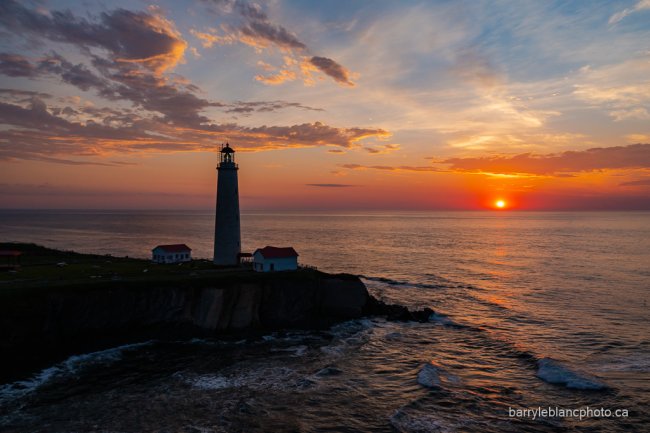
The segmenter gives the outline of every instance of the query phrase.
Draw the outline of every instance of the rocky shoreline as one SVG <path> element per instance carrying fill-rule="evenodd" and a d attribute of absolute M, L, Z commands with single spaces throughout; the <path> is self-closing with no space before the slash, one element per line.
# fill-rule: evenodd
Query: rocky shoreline
<path fill-rule="evenodd" d="M 312 270 L 261 275 L 250 271 L 228 276 L 213 274 L 197 279 L 166 279 L 155 277 L 144 280 L 116 280 L 97 282 L 59 281 L 53 286 L 11 290 L 11 283 L 2 285 L 3 301 L 0 305 L 0 345 L 6 367 L 0 374 L 0 384 L 19 379 L 25 375 L 75 354 L 154 339 L 174 340 L 198 337 L 243 337 L 283 329 L 324 329 L 337 322 L 369 316 L 385 316 L 388 320 L 405 321 L 427 321 L 433 311 L 426 309 L 413 312 L 402 306 L 387 304 L 372 297 L 359 277 L 345 274 L 334 275 Z"/>

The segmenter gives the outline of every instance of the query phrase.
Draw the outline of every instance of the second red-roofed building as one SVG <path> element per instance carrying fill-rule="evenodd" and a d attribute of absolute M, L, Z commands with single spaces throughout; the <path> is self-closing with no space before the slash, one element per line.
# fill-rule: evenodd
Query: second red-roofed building
<path fill-rule="evenodd" d="M 298 266 L 298 253 L 291 247 L 280 247 L 266 246 L 266 247 L 258 249 L 253 253 L 253 270 L 259 272 L 265 272 L 284 271 L 297 270 Z"/>

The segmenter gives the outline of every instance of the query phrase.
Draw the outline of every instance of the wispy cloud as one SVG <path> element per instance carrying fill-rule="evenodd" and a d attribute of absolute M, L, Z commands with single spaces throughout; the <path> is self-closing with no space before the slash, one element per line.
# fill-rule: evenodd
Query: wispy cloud
<path fill-rule="evenodd" d="M 358 185 L 350 184 L 330 183 L 324 183 L 322 184 L 304 184 L 307 186 L 317 187 L 330 188 L 342 188 L 353 187 L 360 186 Z"/>
<path fill-rule="evenodd" d="M 594 148 L 581 151 L 568 151 L 557 154 L 544 155 L 522 154 L 511 156 L 493 156 L 470 158 L 450 158 L 440 162 L 449 165 L 451 170 L 458 171 L 477 172 L 503 174 L 517 174 L 522 173 L 538 175 L 552 175 L 560 173 L 572 173 L 611 169 L 650 168 L 650 144 L 635 144 L 635 145 L 601 148 Z"/>
<path fill-rule="evenodd" d="M 612 15 L 609 20 L 609 24 L 611 25 L 615 24 L 619 22 L 626 17 L 636 12 L 650 9 L 650 0 L 640 0 L 631 8 L 626 8 Z"/>
<path fill-rule="evenodd" d="M 634 181 L 625 182 L 618 184 L 621 186 L 650 186 L 650 178 L 645 178 L 647 179 L 643 179 Z"/>
<path fill-rule="evenodd" d="M 650 119 L 650 113 L 647 108 L 650 103 L 650 82 L 648 78 L 650 74 L 650 58 L 647 54 L 633 58 L 621 63 L 603 66 L 595 68 L 588 66 L 581 68 L 575 86 L 574 94 L 579 98 L 594 105 L 601 106 L 608 110 L 611 117 L 617 121 L 633 118 Z"/>
<path fill-rule="evenodd" d="M 218 14 L 231 13 L 236 12 L 243 21 L 238 25 L 222 24 L 219 29 L 212 27 L 203 32 L 192 28 L 191 33 L 201 40 L 203 47 L 209 48 L 215 45 L 230 45 L 237 41 L 255 48 L 259 52 L 273 48 L 277 48 L 284 53 L 285 58 L 284 65 L 275 74 L 254 76 L 256 80 L 269 85 L 276 85 L 295 80 L 301 77 L 307 86 L 313 84 L 310 71 L 319 71 L 328 76 L 338 83 L 345 86 L 354 86 L 350 71 L 331 58 L 309 54 L 310 50 L 306 44 L 299 39 L 297 35 L 281 25 L 272 22 L 267 14 L 260 5 L 240 0 L 203 0 L 207 3 L 217 7 Z M 265 63 L 261 66 L 267 73 L 274 68 Z"/>
<path fill-rule="evenodd" d="M 403 165 L 399 166 L 377 165 L 348 164 L 344 164 L 340 167 L 353 170 L 366 170 L 371 169 L 371 170 L 394 171 L 417 172 L 436 172 L 445 171 L 435 167 L 429 166 L 409 166 Z"/>

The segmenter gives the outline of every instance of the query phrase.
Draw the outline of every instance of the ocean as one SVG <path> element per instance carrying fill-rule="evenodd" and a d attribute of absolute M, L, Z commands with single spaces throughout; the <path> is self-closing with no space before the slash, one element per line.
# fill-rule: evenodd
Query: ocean
<path fill-rule="evenodd" d="M 386 301 L 418 309 L 429 306 L 436 312 L 427 323 L 396 323 L 374 318 L 344 322 L 326 331 L 286 331 L 242 341 L 198 340 L 172 342 L 154 341 L 75 356 L 18 383 L 0 385 L 0 431 L 69 432 L 256 432 L 279 431 L 314 432 L 589 432 L 650 431 L 650 212 L 540 212 L 488 211 L 472 212 L 242 212 L 242 251 L 265 246 L 292 246 L 299 252 L 299 261 L 326 271 L 359 274 L 373 295 Z M 50 247 L 119 256 L 147 257 L 157 244 L 186 243 L 193 249 L 193 257 L 211 258 L 214 217 L 210 212 L 102 211 L 4 211 L 0 211 L 0 241 L 35 242 Z"/>

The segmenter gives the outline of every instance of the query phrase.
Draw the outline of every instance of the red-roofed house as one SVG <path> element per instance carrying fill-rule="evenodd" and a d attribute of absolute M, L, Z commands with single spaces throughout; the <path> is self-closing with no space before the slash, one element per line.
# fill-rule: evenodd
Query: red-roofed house
<path fill-rule="evenodd" d="M 175 244 L 171 245 L 160 245 L 152 249 L 152 260 L 156 263 L 176 263 L 187 262 L 191 260 L 191 248 L 184 244 Z"/>
<path fill-rule="evenodd" d="M 256 250 L 253 254 L 253 270 L 260 272 L 267 272 L 280 271 L 295 270 L 299 267 L 297 262 L 298 256 L 297 252 L 291 247 L 279 247 L 268 246 Z"/>

